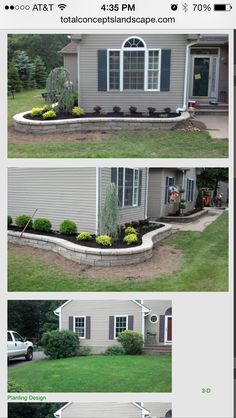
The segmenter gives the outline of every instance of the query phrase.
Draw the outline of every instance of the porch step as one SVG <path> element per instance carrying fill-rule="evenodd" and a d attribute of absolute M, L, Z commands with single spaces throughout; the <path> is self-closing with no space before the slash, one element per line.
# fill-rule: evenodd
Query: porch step
<path fill-rule="evenodd" d="M 196 106 L 195 112 L 196 116 L 197 114 L 212 115 L 217 115 L 219 114 L 224 115 L 228 115 L 228 104 L 219 103 L 218 105 L 204 104 L 199 104 L 197 108 Z"/>
<path fill-rule="evenodd" d="M 146 345 L 145 343 L 145 345 L 142 352 L 144 353 L 142 354 L 153 354 L 160 355 L 171 354 L 172 352 L 172 346 L 170 345 Z"/>

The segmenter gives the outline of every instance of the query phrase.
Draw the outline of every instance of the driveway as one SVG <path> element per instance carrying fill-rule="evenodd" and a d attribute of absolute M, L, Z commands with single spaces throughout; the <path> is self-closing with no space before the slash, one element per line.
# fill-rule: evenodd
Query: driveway
<path fill-rule="evenodd" d="M 8 365 L 9 368 L 14 368 L 31 363 L 31 362 L 26 361 L 23 357 L 19 357 L 21 358 L 14 358 L 9 360 Z M 47 358 L 43 351 L 37 351 L 39 352 L 34 352 L 33 360 L 32 360 L 33 362 L 46 359 Z"/>
<path fill-rule="evenodd" d="M 211 115 L 198 114 L 193 118 L 197 121 L 204 123 L 209 134 L 213 139 L 225 139 L 229 138 L 228 125 L 228 116 L 219 114 Z"/>

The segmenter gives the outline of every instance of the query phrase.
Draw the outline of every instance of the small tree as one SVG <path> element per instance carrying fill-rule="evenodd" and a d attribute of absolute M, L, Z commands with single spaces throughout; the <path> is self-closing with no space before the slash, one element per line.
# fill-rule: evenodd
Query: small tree
<path fill-rule="evenodd" d="M 46 67 L 41 57 L 37 56 L 34 61 L 34 78 L 36 83 L 36 87 L 41 88 L 45 88 L 47 76 Z"/>
<path fill-rule="evenodd" d="M 57 359 L 71 357 L 78 355 L 79 343 L 79 338 L 78 334 L 74 333 L 71 331 L 64 330 L 60 331 L 58 330 L 48 331 L 48 332 L 44 333 L 42 338 L 41 343 L 44 349 L 45 354 L 49 356 L 52 359 Z"/>
<path fill-rule="evenodd" d="M 102 212 L 102 234 L 104 234 L 110 236 L 113 240 L 117 240 L 118 236 L 119 218 L 119 211 L 117 191 L 115 183 L 111 183 L 107 186 L 106 191 L 105 200 Z"/>
<path fill-rule="evenodd" d="M 16 65 L 15 60 L 11 60 L 9 63 L 8 68 L 8 87 L 9 91 L 14 92 L 19 92 L 22 88 L 22 84 Z"/>
<path fill-rule="evenodd" d="M 48 95 L 47 100 L 50 105 L 57 103 L 57 109 L 61 112 L 70 113 L 74 102 L 73 94 L 73 85 L 70 80 L 70 76 L 69 72 L 62 67 L 59 67 L 52 70 L 49 75 L 47 80 L 46 87 Z"/>
<path fill-rule="evenodd" d="M 124 350 L 125 354 L 136 355 L 140 354 L 142 353 L 143 341 L 143 335 L 134 331 L 128 330 L 120 333 L 119 333 L 117 338 L 118 342 L 120 342 Z"/>
<path fill-rule="evenodd" d="M 204 208 L 203 193 L 201 188 L 199 188 L 197 197 L 196 202 L 196 208 L 202 209 Z"/>
<path fill-rule="evenodd" d="M 18 73 L 24 88 L 28 88 L 33 86 L 33 79 L 34 67 L 25 51 L 18 51 L 16 54 L 15 60 L 15 64 L 18 71 Z"/>

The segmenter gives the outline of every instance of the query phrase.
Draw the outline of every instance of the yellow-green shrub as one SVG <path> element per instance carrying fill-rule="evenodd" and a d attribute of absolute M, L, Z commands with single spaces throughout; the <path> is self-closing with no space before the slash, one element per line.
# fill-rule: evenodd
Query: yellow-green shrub
<path fill-rule="evenodd" d="M 133 234 L 137 234 L 137 231 L 134 227 L 130 226 L 126 228 L 125 231 L 125 235 Z"/>
<path fill-rule="evenodd" d="M 130 245 L 136 243 L 138 240 L 137 234 L 133 233 L 134 234 L 129 234 L 125 235 L 124 240 L 123 238 L 123 242 L 127 244 L 128 245 Z"/>
<path fill-rule="evenodd" d="M 73 107 L 72 110 L 72 115 L 80 117 L 78 116 L 81 116 L 85 114 L 85 113 L 84 109 L 81 108 L 76 106 L 77 107 Z"/>
<path fill-rule="evenodd" d="M 102 245 L 102 246 L 111 247 L 112 245 L 112 241 L 110 236 L 106 235 L 101 235 L 96 237 L 96 243 Z"/>
<path fill-rule="evenodd" d="M 43 114 L 44 110 L 44 108 L 42 107 L 35 107 L 33 108 L 32 108 L 31 112 L 31 116 L 41 116 Z"/>
<path fill-rule="evenodd" d="M 75 238 L 79 241 L 83 241 L 90 240 L 92 238 L 92 234 L 91 234 L 88 232 L 82 232 Z"/>
<path fill-rule="evenodd" d="M 52 110 L 50 110 L 42 114 L 43 119 L 52 119 L 56 117 L 56 112 Z"/>

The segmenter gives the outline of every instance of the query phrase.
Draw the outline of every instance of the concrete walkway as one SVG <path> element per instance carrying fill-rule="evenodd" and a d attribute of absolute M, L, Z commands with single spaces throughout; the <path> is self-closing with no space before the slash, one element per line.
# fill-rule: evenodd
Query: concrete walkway
<path fill-rule="evenodd" d="M 173 232 L 184 231 L 193 231 L 200 232 L 204 231 L 204 229 L 214 221 L 223 213 L 222 209 L 213 208 L 209 208 L 208 214 L 205 215 L 197 220 L 190 223 L 171 223 Z"/>
<path fill-rule="evenodd" d="M 199 121 L 205 124 L 207 128 L 207 130 L 210 136 L 214 139 L 224 139 L 229 137 L 228 128 L 228 116 L 219 114 L 211 115 L 198 114 L 193 118 L 197 121 Z"/>
<path fill-rule="evenodd" d="M 24 357 L 14 358 L 9 360 L 8 365 L 9 368 L 14 368 L 22 366 L 28 364 L 32 363 L 33 362 L 43 360 L 47 358 L 43 351 L 37 351 L 39 352 L 34 352 L 33 358 L 32 362 L 30 361 L 26 361 Z"/>

